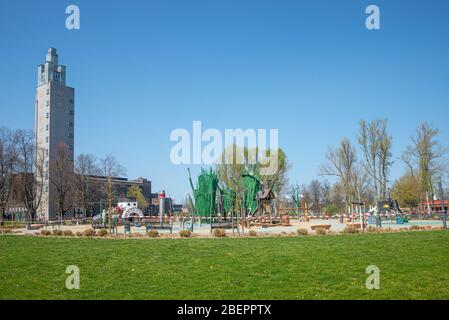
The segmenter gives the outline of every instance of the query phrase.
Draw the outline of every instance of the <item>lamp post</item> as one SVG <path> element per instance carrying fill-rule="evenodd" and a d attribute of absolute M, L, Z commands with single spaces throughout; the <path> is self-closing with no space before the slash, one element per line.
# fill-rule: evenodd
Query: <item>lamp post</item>
<path fill-rule="evenodd" d="M 444 195 L 443 191 L 441 178 L 440 177 L 439 184 L 439 188 L 441 200 L 442 214 L 443 225 L 444 229 L 447 229 L 446 215 L 446 211 L 445 204 Z"/>

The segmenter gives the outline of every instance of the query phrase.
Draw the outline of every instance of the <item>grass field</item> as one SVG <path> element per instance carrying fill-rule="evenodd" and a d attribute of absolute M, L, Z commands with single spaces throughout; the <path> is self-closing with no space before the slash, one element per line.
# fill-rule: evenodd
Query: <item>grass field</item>
<path fill-rule="evenodd" d="M 382 234 L 266 238 L 218 239 L 137 239 L 113 240 L 90 238 L 56 238 L 13 236 L 0 236 L 0 299 L 449 299 L 449 231 L 419 231 Z M 368 265 L 377 265 L 381 271 L 381 290 L 368 290 L 365 286 L 366 275 L 365 270 Z M 69 290 L 65 288 L 66 275 L 65 270 L 68 265 L 77 265 L 80 269 L 80 290 Z"/>

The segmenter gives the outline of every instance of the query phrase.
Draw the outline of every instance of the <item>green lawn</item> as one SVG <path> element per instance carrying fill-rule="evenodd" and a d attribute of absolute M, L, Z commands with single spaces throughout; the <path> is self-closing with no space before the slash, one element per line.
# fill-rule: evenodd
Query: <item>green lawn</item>
<path fill-rule="evenodd" d="M 0 236 L 0 299 L 335 299 L 449 299 L 449 231 L 422 231 L 382 234 L 293 237 L 276 238 L 208 239 L 129 239 L 123 240 L 30 237 L 20 236 Z M 375 264 L 381 269 L 381 290 L 369 290 L 365 288 L 366 266 Z M 65 270 L 68 265 L 78 265 L 80 269 L 80 290 L 69 290 L 65 288 L 66 275 Z"/>

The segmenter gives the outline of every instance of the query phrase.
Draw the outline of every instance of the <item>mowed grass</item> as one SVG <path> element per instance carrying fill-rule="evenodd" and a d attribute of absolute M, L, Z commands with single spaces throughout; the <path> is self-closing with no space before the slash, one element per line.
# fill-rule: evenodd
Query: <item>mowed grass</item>
<path fill-rule="evenodd" d="M 174 239 L 135 239 L 115 240 L 88 238 L 57 238 L 14 236 L 0 236 L 0 299 L 449 299 L 449 231 L 422 231 L 380 234 L 268 238 Z M 381 271 L 381 290 L 369 290 L 365 287 L 366 269 L 370 265 L 377 265 Z M 77 265 L 80 269 L 80 290 L 67 290 L 65 284 L 67 275 L 65 271 L 68 265 Z"/>

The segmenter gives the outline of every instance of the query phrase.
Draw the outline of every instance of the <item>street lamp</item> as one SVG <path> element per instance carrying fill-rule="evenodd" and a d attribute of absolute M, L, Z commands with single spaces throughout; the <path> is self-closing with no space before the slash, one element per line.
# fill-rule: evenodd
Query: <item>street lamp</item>
<path fill-rule="evenodd" d="M 446 212 L 444 196 L 442 185 L 442 180 L 440 176 L 439 184 L 439 188 L 441 200 L 442 214 L 443 225 L 444 229 L 447 229 L 446 216 Z"/>

